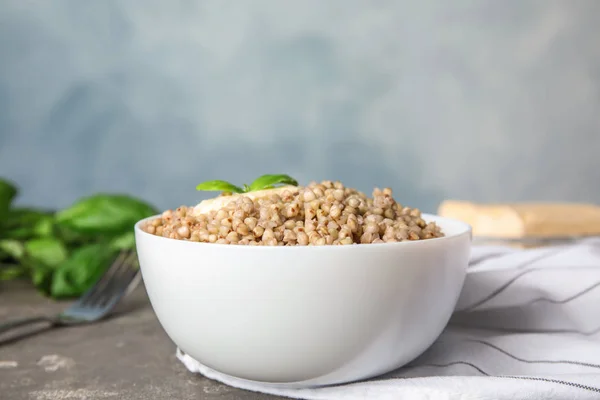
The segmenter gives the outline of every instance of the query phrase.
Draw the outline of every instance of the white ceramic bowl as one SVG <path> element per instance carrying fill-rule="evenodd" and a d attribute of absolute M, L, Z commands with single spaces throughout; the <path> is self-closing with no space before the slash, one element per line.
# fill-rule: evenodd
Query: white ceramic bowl
<path fill-rule="evenodd" d="M 293 387 L 321 386 L 367 378 L 393 370 L 411 361 L 429 347 L 442 331 L 451 316 L 463 284 L 470 251 L 471 229 L 466 223 L 424 214 L 424 220 L 439 223 L 446 237 L 410 242 L 345 246 L 273 247 L 212 244 L 181 241 L 154 236 L 142 231 L 139 222 L 135 227 L 138 254 L 144 281 L 153 308 L 165 331 L 182 351 L 211 369 L 243 379 Z"/>

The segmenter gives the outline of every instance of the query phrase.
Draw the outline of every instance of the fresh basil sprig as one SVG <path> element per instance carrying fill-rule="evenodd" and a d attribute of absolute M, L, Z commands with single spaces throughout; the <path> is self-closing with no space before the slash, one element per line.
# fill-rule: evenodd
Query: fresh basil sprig
<path fill-rule="evenodd" d="M 288 175 L 282 174 L 268 174 L 259 177 L 249 185 L 245 184 L 244 183 L 242 188 L 226 181 L 218 180 L 207 181 L 197 185 L 196 189 L 200 191 L 220 191 L 226 193 L 246 193 L 261 190 L 270 189 L 282 185 L 290 185 L 297 186 L 298 182 L 293 178 Z"/>
<path fill-rule="evenodd" d="M 71 229 L 76 232 L 84 234 L 87 233 L 93 234 L 97 233 L 106 234 L 121 234 L 131 230 L 136 222 L 142 219 L 157 213 L 157 210 L 148 204 L 136 198 L 125 195 L 101 194 L 83 198 L 78 201 L 68 208 L 60 211 L 56 213 L 55 218 L 58 225 Z"/>
<path fill-rule="evenodd" d="M 298 182 L 291 177 L 287 175 L 280 174 L 278 175 L 264 175 L 258 178 L 250 184 L 248 191 L 254 191 L 268 189 L 275 187 L 277 185 L 290 185 L 297 186 Z"/>
<path fill-rule="evenodd" d="M 208 181 L 201 183 L 196 186 L 196 190 L 201 191 L 219 191 L 226 192 L 243 193 L 244 189 L 225 181 L 221 180 L 211 180 L 213 181 Z"/>
<path fill-rule="evenodd" d="M 18 191 L 14 184 L 0 178 L 0 281 L 22 278 L 28 279 L 42 293 L 53 298 L 76 297 L 85 292 L 107 269 L 118 252 L 135 248 L 134 225 L 138 220 L 157 214 L 158 210 L 140 199 L 125 195 L 102 193 L 80 199 L 71 206 L 56 212 L 42 209 L 15 207 L 13 201 Z"/>

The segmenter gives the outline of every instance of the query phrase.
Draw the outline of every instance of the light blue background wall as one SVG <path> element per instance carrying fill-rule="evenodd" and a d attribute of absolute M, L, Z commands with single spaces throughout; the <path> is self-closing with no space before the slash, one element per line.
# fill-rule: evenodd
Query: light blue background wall
<path fill-rule="evenodd" d="M 0 174 L 15 180 L 24 188 L 20 203 L 64 207 L 82 195 L 101 190 L 127 192 L 142 196 L 162 208 L 194 203 L 205 196 L 194 192 L 196 182 L 219 177 L 241 183 L 265 172 L 288 172 L 302 181 L 329 178 L 369 191 L 374 186 L 392 186 L 401 202 L 433 211 L 440 200 L 451 196 L 481 201 L 544 200 L 600 201 L 600 0 L 558 1 L 385 1 L 361 0 L 248 1 L 0 0 Z"/>

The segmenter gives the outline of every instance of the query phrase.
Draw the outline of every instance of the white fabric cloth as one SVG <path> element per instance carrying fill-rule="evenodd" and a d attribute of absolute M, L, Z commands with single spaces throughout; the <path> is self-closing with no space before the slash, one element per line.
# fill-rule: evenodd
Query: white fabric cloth
<path fill-rule="evenodd" d="M 564 400 L 600 399 L 600 239 L 594 238 L 566 245 L 526 250 L 519 250 L 503 247 L 474 247 L 464 289 L 449 325 L 432 347 L 410 364 L 391 373 L 370 380 L 337 386 L 308 389 L 283 389 L 264 386 L 224 376 L 204 366 L 178 350 L 177 356 L 189 370 L 232 386 L 249 390 L 302 399 L 445 399 L 449 400 L 492 399 Z"/>

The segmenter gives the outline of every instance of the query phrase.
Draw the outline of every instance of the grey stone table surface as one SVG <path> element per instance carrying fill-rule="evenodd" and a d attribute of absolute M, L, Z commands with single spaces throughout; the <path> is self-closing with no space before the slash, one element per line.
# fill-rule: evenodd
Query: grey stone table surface
<path fill-rule="evenodd" d="M 111 318 L 90 325 L 49 330 L 15 341 L 4 341 L 0 346 L 0 400 L 72 400 L 121 399 L 125 400 L 166 399 L 184 400 L 191 399 L 253 400 L 262 399 L 278 399 L 275 397 L 236 389 L 188 372 L 174 356 L 175 346 L 161 328 L 151 308 L 143 288 L 139 288 L 126 298 Z M 0 283 L 0 322 L 9 318 L 31 316 L 60 311 L 66 305 L 42 297 L 24 283 L 17 282 Z"/>

